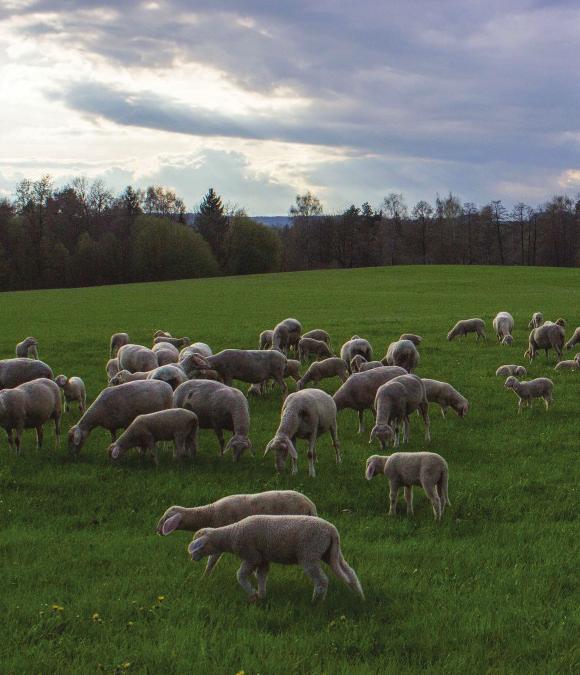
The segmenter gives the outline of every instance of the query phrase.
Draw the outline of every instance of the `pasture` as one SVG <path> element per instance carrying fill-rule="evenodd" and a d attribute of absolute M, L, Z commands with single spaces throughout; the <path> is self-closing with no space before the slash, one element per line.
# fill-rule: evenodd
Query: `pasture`
<path fill-rule="evenodd" d="M 79 417 L 76 409 L 63 417 L 63 445 L 54 452 L 52 428 L 46 430 L 44 451 L 35 451 L 33 431 L 26 431 L 20 458 L 10 454 L 3 431 L 0 443 L 0 550 L 2 569 L 0 671 L 4 673 L 123 672 L 150 673 L 417 673 L 573 673 L 580 669 L 578 645 L 578 476 L 580 373 L 556 373 L 541 353 L 530 368 L 523 360 L 531 312 L 541 309 L 547 319 L 567 318 L 567 336 L 580 322 L 580 272 L 572 269 L 429 267 L 405 267 L 270 275 L 110 287 L 2 294 L 1 358 L 13 357 L 14 345 L 29 334 L 39 338 L 39 355 L 55 372 L 84 377 L 90 403 L 106 383 L 105 370 L 110 333 L 127 330 L 134 342 L 150 345 L 153 330 L 163 329 L 209 343 L 215 352 L 227 347 L 257 348 L 257 333 L 289 315 L 300 319 L 305 330 L 322 327 L 330 332 L 335 350 L 354 333 L 370 340 L 379 359 L 403 331 L 423 335 L 418 375 L 448 381 L 470 400 L 471 410 L 463 420 L 449 410 L 447 420 L 431 405 L 432 443 L 426 449 L 420 419 L 413 417 L 409 450 L 428 449 L 443 455 L 449 463 L 451 504 L 439 525 L 422 490 L 415 488 L 415 517 L 407 518 L 401 494 L 398 516 L 388 519 L 388 485 L 385 479 L 364 480 L 365 459 L 381 449 L 356 433 L 356 413 L 347 410 L 338 416 L 344 464 L 336 466 L 328 435 L 319 439 L 317 478 L 308 478 L 304 441 L 299 443 L 299 475 L 275 475 L 273 456 L 261 457 L 278 424 L 281 393 L 250 401 L 255 458 L 246 453 L 238 464 L 219 456 L 215 434 L 201 430 L 197 461 L 192 464 L 174 464 L 170 451 L 160 453 L 160 464 L 141 463 L 134 451 L 113 467 L 107 457 L 108 433 L 96 429 L 76 462 L 67 458 L 66 431 Z M 227 494 L 278 488 L 298 489 L 315 501 L 320 515 L 338 526 L 345 557 L 357 572 L 368 598 L 364 604 L 332 575 L 325 604 L 311 606 L 312 585 L 299 568 L 272 566 L 266 602 L 250 606 L 236 581 L 237 559 L 225 556 L 209 579 L 202 579 L 203 564 L 192 564 L 185 550 L 191 536 L 182 531 L 163 538 L 155 534 L 157 519 L 171 503 L 189 506 L 210 502 Z M 503 363 L 523 363 L 532 377 L 549 376 L 555 381 L 553 408 L 547 414 L 541 401 L 517 416 L 517 400 L 494 372 Z M 474 316 L 486 319 L 487 343 L 477 343 L 473 335 L 448 343 L 444 336 L 457 319 Z M 490 324 L 495 312 L 506 309 L 516 320 L 514 346 L 498 346 Z M 333 394 L 340 382 L 326 379 L 322 387 Z"/>

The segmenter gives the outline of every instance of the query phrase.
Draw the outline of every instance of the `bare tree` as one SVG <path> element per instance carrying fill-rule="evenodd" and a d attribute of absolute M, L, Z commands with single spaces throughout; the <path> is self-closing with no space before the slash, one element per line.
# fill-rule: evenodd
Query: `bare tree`
<path fill-rule="evenodd" d="M 427 238 L 429 227 L 433 213 L 433 207 L 428 202 L 421 200 L 413 207 L 412 216 L 419 224 L 421 245 L 423 264 L 427 264 Z"/>

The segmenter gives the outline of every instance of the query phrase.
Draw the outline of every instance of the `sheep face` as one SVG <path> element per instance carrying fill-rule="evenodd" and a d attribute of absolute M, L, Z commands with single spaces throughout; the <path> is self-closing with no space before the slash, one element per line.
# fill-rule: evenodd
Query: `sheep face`
<path fill-rule="evenodd" d="M 83 430 L 82 430 L 76 425 L 69 430 L 68 435 L 68 444 L 69 452 L 74 453 L 78 453 L 83 445 L 89 433 Z"/>
<path fill-rule="evenodd" d="M 63 374 L 57 376 L 54 380 L 57 385 L 61 388 L 65 386 L 68 380 L 67 376 Z"/>
<path fill-rule="evenodd" d="M 515 375 L 519 377 L 524 377 L 527 375 L 527 371 L 524 367 L 520 366 L 518 366 L 515 370 Z"/>
<path fill-rule="evenodd" d="M 555 323 L 557 325 L 562 326 L 560 327 L 565 327 L 567 324 L 566 320 L 562 318 L 558 318 Z"/>
<path fill-rule="evenodd" d="M 188 545 L 188 551 L 193 561 L 199 561 L 204 557 L 211 555 L 217 554 L 221 552 L 212 544 L 210 536 L 210 528 L 204 528 L 195 533 L 193 541 Z"/>
<path fill-rule="evenodd" d="M 126 370 L 122 370 L 112 377 L 109 381 L 109 386 L 116 386 L 130 381 L 130 373 Z"/>
<path fill-rule="evenodd" d="M 248 437 L 236 434 L 232 436 L 228 442 L 225 447 L 224 452 L 232 451 L 233 455 L 233 461 L 238 462 L 243 453 L 246 449 L 251 450 L 252 446 L 251 442 Z"/>
<path fill-rule="evenodd" d="M 367 361 L 362 355 L 358 354 L 351 359 L 350 366 L 352 371 L 355 372 L 359 372 L 360 370 L 361 365 Z"/>
<path fill-rule="evenodd" d="M 513 376 L 509 376 L 506 380 L 504 384 L 504 387 L 508 389 L 514 389 L 516 385 L 517 386 L 518 382 L 517 378 Z"/>
<path fill-rule="evenodd" d="M 453 329 L 449 331 L 447 335 L 447 339 L 448 341 L 452 341 L 457 335 L 457 332 L 454 330 L 456 329 Z"/>
<path fill-rule="evenodd" d="M 453 408 L 457 415 L 462 418 L 466 416 L 469 410 L 469 404 L 467 401 L 463 401 L 459 403 L 458 403 L 453 406 Z"/>
<path fill-rule="evenodd" d="M 507 345 L 511 345 L 513 342 L 513 338 L 511 335 L 507 335 L 502 339 L 501 344 Z"/>
<path fill-rule="evenodd" d="M 298 457 L 297 452 L 292 441 L 288 438 L 277 436 L 269 442 L 265 449 L 264 456 L 270 451 L 274 451 L 276 454 L 275 462 L 276 470 L 280 473 L 282 473 L 285 467 L 288 456 L 290 456 L 292 464 L 292 474 L 297 474 L 297 461 Z"/>
<path fill-rule="evenodd" d="M 388 457 L 385 457 L 377 455 L 373 455 L 367 459 L 366 464 L 366 468 L 365 475 L 366 479 L 370 481 L 375 475 L 379 475 L 384 473 L 384 468 Z"/>
<path fill-rule="evenodd" d="M 383 448 L 388 446 L 389 442 L 395 442 L 395 434 L 393 430 L 390 425 L 386 424 L 378 424 L 373 427 L 370 436 L 369 445 L 376 438 L 380 443 Z"/>
<path fill-rule="evenodd" d="M 117 443 L 113 443 L 109 446 L 108 450 L 108 454 L 111 460 L 118 460 L 120 457 L 122 453 L 121 449 Z"/>
<path fill-rule="evenodd" d="M 157 533 L 162 536 L 166 536 L 178 528 L 182 519 L 182 514 L 179 512 L 172 509 L 168 509 L 158 522 L 157 529 Z"/>

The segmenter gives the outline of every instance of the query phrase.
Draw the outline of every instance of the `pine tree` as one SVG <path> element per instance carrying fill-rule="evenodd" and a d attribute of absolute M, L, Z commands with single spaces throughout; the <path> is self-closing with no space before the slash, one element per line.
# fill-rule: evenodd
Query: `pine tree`
<path fill-rule="evenodd" d="M 209 244 L 213 253 L 221 268 L 224 269 L 226 265 L 227 249 L 227 242 L 229 226 L 229 220 L 225 213 L 224 207 L 220 196 L 216 194 L 213 188 L 210 188 L 201 203 L 195 221 L 195 225 L 198 231 Z"/>

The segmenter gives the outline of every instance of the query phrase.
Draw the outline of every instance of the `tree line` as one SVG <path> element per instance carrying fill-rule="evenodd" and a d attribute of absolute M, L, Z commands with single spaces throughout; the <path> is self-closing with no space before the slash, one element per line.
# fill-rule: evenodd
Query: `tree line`
<path fill-rule="evenodd" d="M 117 196 L 99 179 L 90 184 L 82 176 L 57 189 L 48 175 L 36 181 L 23 180 L 17 185 L 14 199 L 0 199 L 0 290 L 81 286 L 295 270 L 409 264 L 478 264 L 579 266 L 580 200 L 561 195 L 534 209 L 520 202 L 509 212 L 499 200 L 478 208 L 474 203 L 462 203 L 454 194 L 436 198 L 434 204 L 421 200 L 410 209 L 400 193 L 390 193 L 377 210 L 366 203 L 359 207 L 352 205 L 340 214 L 325 215 L 320 200 L 310 192 L 298 196 L 290 208 L 291 224 L 284 228 L 270 228 L 249 217 L 243 209 L 227 207 L 214 189 L 209 190 L 191 218 L 184 203 L 172 190 L 153 185 L 142 191 L 129 186 Z"/>

